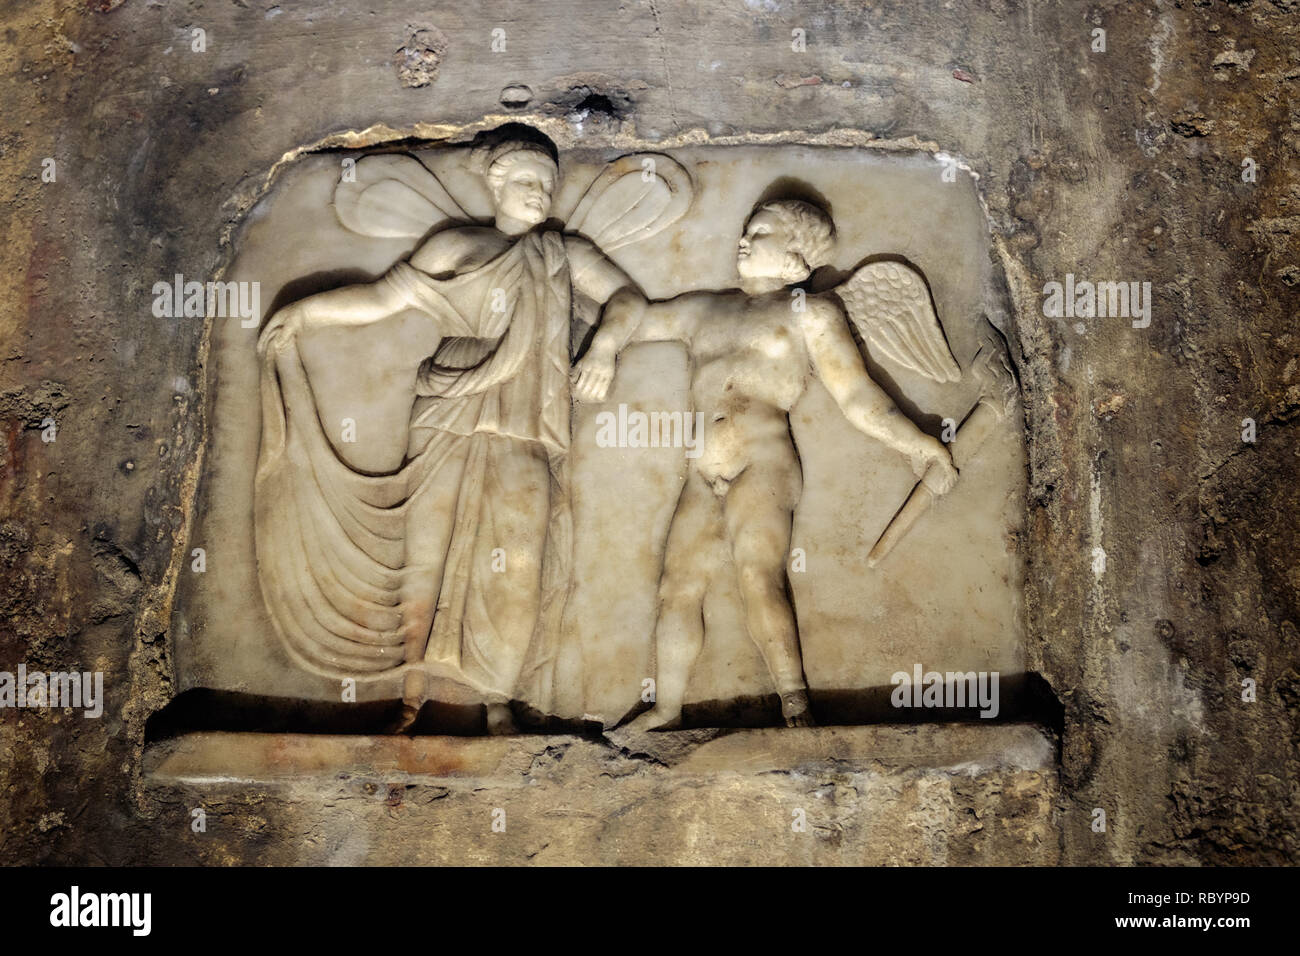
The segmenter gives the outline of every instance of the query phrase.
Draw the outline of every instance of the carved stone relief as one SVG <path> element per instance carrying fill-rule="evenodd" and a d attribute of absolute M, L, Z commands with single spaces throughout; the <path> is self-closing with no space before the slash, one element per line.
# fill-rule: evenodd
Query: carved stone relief
<path fill-rule="evenodd" d="M 1002 711 L 1012 706 L 1023 665 L 1018 538 L 1025 489 L 1020 413 L 981 211 L 969 181 L 947 182 L 931 157 L 812 146 L 697 146 L 624 153 L 562 153 L 528 127 L 504 127 L 464 144 L 405 153 L 314 156 L 295 165 L 251 216 L 229 279 L 260 283 L 267 314 L 259 330 L 226 320 L 214 330 L 212 432 L 196 539 L 208 549 L 208 571 L 185 581 L 176 627 L 182 686 L 320 704 L 396 700 L 387 729 L 508 730 L 547 719 L 642 730 L 703 723 L 777 721 L 792 724 L 915 718 L 898 713 L 899 674 L 1002 674 Z"/>

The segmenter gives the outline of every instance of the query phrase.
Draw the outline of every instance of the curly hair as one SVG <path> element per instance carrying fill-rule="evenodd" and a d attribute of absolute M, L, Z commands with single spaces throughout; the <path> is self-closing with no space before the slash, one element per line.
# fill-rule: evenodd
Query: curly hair
<path fill-rule="evenodd" d="M 829 262 L 835 239 L 834 225 L 829 215 L 816 205 L 800 200 L 777 200 L 762 203 L 755 209 L 750 218 L 762 211 L 770 212 L 777 217 L 790 234 L 790 250 L 801 258 L 810 272 Z"/>

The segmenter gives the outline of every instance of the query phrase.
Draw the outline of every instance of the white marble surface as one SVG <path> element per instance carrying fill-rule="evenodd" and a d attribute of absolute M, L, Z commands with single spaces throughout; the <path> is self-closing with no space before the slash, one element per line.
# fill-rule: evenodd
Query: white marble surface
<path fill-rule="evenodd" d="M 905 458 L 853 429 L 822 386 L 813 383 L 791 412 L 791 426 L 803 467 L 804 493 L 795 514 L 792 545 L 806 554 L 806 571 L 791 574 L 806 676 L 816 708 L 818 695 L 888 686 L 892 674 L 920 663 L 927 670 L 1024 671 L 1020 598 L 1021 558 L 1015 550 L 1025 491 L 1024 450 L 1016 412 L 963 471 L 959 482 L 877 568 L 868 568 L 866 554 L 916 481 Z M 754 146 L 680 149 L 672 153 L 696 178 L 696 202 L 689 215 L 663 233 L 610 254 L 652 298 L 736 285 L 735 245 L 749 210 L 784 176 L 817 189 L 830 206 L 840 236 L 831 269 L 846 272 L 873 255 L 902 256 L 926 277 L 953 354 L 964 370 L 977 350 L 980 316 L 1001 314 L 993 292 L 984 218 L 969 180 L 946 183 L 935 160 L 856 149 Z M 643 680 L 654 675 L 652 636 L 664 539 L 686 468 L 682 449 L 602 448 L 595 441 L 598 414 L 624 405 L 644 411 L 689 409 L 685 352 L 675 344 L 630 346 L 605 403 L 575 407 L 573 426 L 575 565 L 557 674 L 557 711 L 615 722 L 638 704 Z M 259 441 L 257 333 L 227 319 L 214 333 L 210 371 L 215 387 L 194 546 L 207 549 L 207 572 L 185 577 L 177 607 L 177 659 L 180 688 L 205 687 L 278 697 L 339 701 L 339 681 L 296 668 L 277 643 L 259 593 L 252 547 L 252 482 Z M 282 288 L 307 276 L 323 276 L 321 287 L 376 277 L 412 249 L 412 241 L 363 238 L 345 230 L 329 207 L 340 159 L 326 154 L 295 163 L 251 217 L 228 279 L 261 282 L 261 301 L 267 313 Z M 744 627 L 738 594 L 722 591 L 706 604 L 707 638 L 688 690 L 687 704 L 769 695 L 773 684 Z M 978 395 L 973 375 L 942 386 L 884 360 L 868 362 L 875 377 L 931 435 L 938 436 L 941 418 L 963 419 Z M 460 151 L 435 149 L 419 154 L 472 216 L 487 215 L 491 207 L 481 181 L 459 169 Z M 563 154 L 556 209 L 566 209 L 614 155 Z M 406 421 L 373 418 L 348 453 L 359 461 L 385 459 L 405 438 Z M 342 382 L 359 357 L 349 346 L 350 330 L 330 330 L 311 346 Z M 400 680 L 392 674 L 359 680 L 359 700 L 399 697 Z M 448 682 L 435 690 L 442 699 L 472 701 L 476 696 Z M 814 288 L 828 286 L 838 273 L 818 273 Z M 394 333 L 390 347 L 400 355 L 403 337 Z M 383 363 L 382 349 L 365 360 Z M 322 407 L 322 419 L 342 410 Z"/>

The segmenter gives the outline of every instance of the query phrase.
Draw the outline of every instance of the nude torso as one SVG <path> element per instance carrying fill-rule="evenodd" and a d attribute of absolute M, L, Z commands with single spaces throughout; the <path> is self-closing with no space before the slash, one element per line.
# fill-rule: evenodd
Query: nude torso
<path fill-rule="evenodd" d="M 695 304 L 703 310 L 690 342 L 693 409 L 705 415 L 703 449 L 694 465 L 719 493 L 746 468 L 757 464 L 797 470 L 797 457 L 789 431 L 788 412 L 806 388 L 809 366 L 803 335 L 788 292 L 752 298 L 739 291 L 720 294 L 712 293 Z"/>

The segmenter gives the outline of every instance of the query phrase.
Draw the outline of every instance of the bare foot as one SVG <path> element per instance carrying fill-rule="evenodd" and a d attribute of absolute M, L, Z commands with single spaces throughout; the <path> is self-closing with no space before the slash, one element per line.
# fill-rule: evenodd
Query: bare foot
<path fill-rule="evenodd" d="M 421 709 L 421 702 L 417 701 L 413 702 L 404 699 L 398 717 L 385 728 L 385 733 L 394 735 L 403 734 L 409 734 L 415 724 Z"/>
<path fill-rule="evenodd" d="M 806 688 L 781 694 L 781 704 L 782 714 L 788 727 L 808 727 L 815 726 L 811 713 L 808 695 Z"/>
<path fill-rule="evenodd" d="M 656 707 L 652 707 L 627 724 L 618 729 L 629 736 L 652 731 L 674 729 L 680 725 L 681 717 L 680 712 L 670 712 Z"/>
<path fill-rule="evenodd" d="M 496 702 L 486 704 L 486 716 L 487 734 L 492 735 L 508 735 L 518 733 L 518 728 L 514 720 L 513 714 L 508 703 Z"/>

